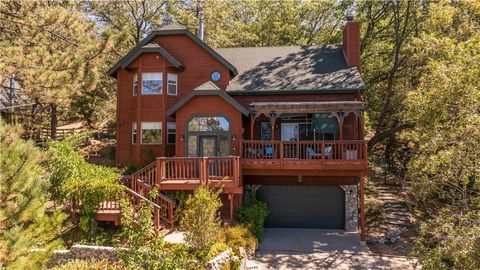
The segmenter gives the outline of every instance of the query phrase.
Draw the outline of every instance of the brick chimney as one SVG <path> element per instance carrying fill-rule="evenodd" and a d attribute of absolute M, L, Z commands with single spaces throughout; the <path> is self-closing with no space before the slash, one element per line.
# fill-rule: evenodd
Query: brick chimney
<path fill-rule="evenodd" d="M 356 66 L 360 70 L 361 65 L 360 52 L 360 22 L 354 21 L 352 16 L 349 16 L 343 30 L 343 49 L 344 53 L 348 66 Z"/>

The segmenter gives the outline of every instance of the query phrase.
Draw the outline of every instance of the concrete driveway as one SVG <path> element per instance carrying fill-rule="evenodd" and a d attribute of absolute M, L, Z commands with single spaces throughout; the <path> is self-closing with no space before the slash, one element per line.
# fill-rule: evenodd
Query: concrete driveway
<path fill-rule="evenodd" d="M 358 233 L 349 233 L 339 230 L 297 229 L 269 229 L 263 233 L 254 264 L 259 269 L 334 269 L 338 270 L 355 269 L 414 269 L 415 260 L 406 257 L 396 256 L 384 256 L 371 254 L 367 246 L 361 245 Z"/>
<path fill-rule="evenodd" d="M 261 238 L 259 249 L 261 251 L 266 251 L 301 252 L 311 253 L 320 252 L 332 252 L 336 251 L 356 253 L 361 252 L 369 252 L 368 246 L 360 244 L 360 237 L 358 233 L 354 232 L 346 232 L 342 230 L 301 229 L 267 228 L 266 228 Z"/>

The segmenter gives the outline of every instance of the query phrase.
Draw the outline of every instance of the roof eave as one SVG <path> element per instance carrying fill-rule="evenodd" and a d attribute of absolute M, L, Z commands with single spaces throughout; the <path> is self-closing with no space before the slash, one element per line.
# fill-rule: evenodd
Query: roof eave
<path fill-rule="evenodd" d="M 154 37 L 164 35 L 172 35 L 185 34 L 191 38 L 197 44 L 208 52 L 229 69 L 233 76 L 237 76 L 238 72 L 236 68 L 222 56 L 217 52 L 206 44 L 205 42 L 201 40 L 186 29 L 174 29 L 170 30 L 161 30 L 153 31 L 134 48 L 111 68 L 109 69 L 108 74 L 113 77 L 116 77 L 116 72 L 122 65 L 121 63 L 133 56 L 140 49 L 145 45 L 151 41 Z"/>
<path fill-rule="evenodd" d="M 362 93 L 367 90 L 366 86 L 361 88 L 335 88 L 313 89 L 287 89 L 283 90 L 279 89 L 273 89 L 251 90 L 226 90 L 229 95 L 260 95 L 281 95 L 304 94 L 327 93 L 331 94 L 342 93 Z"/>
<path fill-rule="evenodd" d="M 247 116 L 250 114 L 249 110 L 244 107 L 222 90 L 194 90 L 184 98 L 178 102 L 172 107 L 168 110 L 167 109 L 166 114 L 167 116 L 171 116 L 176 113 L 175 112 L 186 104 L 192 99 L 197 96 L 213 96 L 215 95 L 220 97 L 223 99 L 235 108 L 244 115 Z"/>

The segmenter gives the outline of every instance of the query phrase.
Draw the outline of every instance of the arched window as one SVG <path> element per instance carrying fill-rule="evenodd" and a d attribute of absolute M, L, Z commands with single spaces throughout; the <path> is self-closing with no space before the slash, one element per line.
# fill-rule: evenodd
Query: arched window
<path fill-rule="evenodd" d="M 210 116 L 205 116 L 194 116 L 187 122 L 186 129 L 187 136 L 186 145 L 188 156 L 225 156 L 230 155 L 231 127 L 230 122 L 226 117 L 214 115 Z"/>

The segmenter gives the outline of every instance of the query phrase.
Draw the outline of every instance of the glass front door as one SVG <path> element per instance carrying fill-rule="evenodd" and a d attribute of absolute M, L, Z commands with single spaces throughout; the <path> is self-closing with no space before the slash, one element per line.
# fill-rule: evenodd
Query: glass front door
<path fill-rule="evenodd" d="M 200 136 L 200 156 L 202 157 L 206 157 L 217 156 L 218 149 L 217 148 L 217 136 Z"/>

